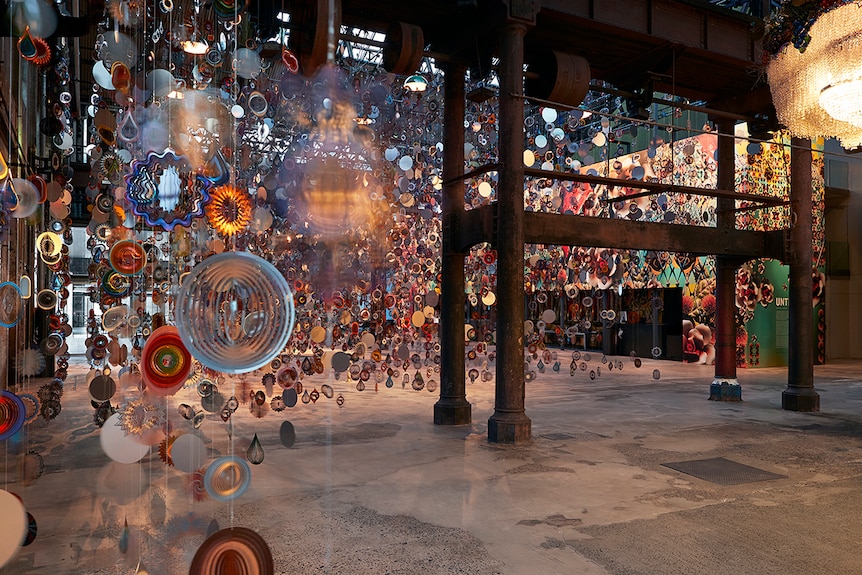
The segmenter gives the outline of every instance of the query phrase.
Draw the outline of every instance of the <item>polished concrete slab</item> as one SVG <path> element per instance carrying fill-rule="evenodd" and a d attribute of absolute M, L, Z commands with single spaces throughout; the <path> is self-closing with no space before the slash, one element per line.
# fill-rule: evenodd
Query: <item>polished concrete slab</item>
<path fill-rule="evenodd" d="M 51 422 L 35 421 L 20 440 L 5 443 L 4 489 L 20 494 L 39 524 L 38 538 L 0 570 L 4 574 L 135 573 L 140 561 L 151 574 L 185 573 L 210 524 L 252 527 L 272 548 L 277 574 L 430 574 L 734 574 L 744 573 L 797 575 L 862 573 L 857 550 L 862 528 L 862 362 L 839 362 L 815 368 L 815 384 L 821 396 L 821 413 L 805 414 L 781 410 L 781 393 L 786 385 L 786 369 L 739 370 L 743 403 L 708 402 L 713 368 L 647 359 L 637 369 L 628 357 L 610 358 L 624 367 L 610 371 L 595 353 L 584 371 L 569 375 L 568 352 L 561 352 L 562 370 L 547 369 L 526 386 L 527 415 L 532 419 L 533 441 L 518 446 L 487 443 L 487 419 L 493 412 L 493 382 L 466 383 L 474 424 L 444 428 L 431 423 L 436 393 L 369 383 L 365 391 L 356 391 L 354 382 L 320 377 L 306 381 L 306 388 L 328 384 L 345 399 L 343 407 L 327 398 L 255 418 L 247 401 L 233 416 L 231 430 L 217 414 L 209 414 L 198 431 L 176 413 L 179 402 L 201 406 L 193 388 L 165 402 L 175 433 L 195 433 L 205 441 L 210 455 L 245 454 L 255 432 L 263 445 L 265 460 L 252 468 L 252 484 L 243 496 L 229 503 L 195 499 L 190 475 L 163 465 L 156 448 L 140 462 L 126 465 L 113 462 L 101 450 L 81 367 L 67 381 L 61 415 Z M 723 485 L 665 467 L 665 463 L 721 458 L 778 475 L 776 479 Z M 32 449 L 44 458 L 45 473 L 36 480 L 23 481 L 23 458 Z M 284 448 L 278 430 L 286 419 L 296 427 L 296 444 Z M 129 549 L 119 551 L 124 521 L 129 525 Z M 262 389 L 262 385 L 236 382 L 232 392 Z M 602 372 L 593 380 L 587 374 L 598 367 Z"/>

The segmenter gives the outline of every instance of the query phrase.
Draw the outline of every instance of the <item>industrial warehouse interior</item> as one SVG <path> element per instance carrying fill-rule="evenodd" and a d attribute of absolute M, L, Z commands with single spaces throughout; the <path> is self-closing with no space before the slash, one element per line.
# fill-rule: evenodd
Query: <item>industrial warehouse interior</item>
<path fill-rule="evenodd" d="M 12 0 L 5 4 L 0 57 L 0 370 L 7 375 L 0 389 L 0 574 L 613 574 L 862 574 L 856 547 L 862 533 L 855 509 L 862 507 L 862 353 L 859 349 L 862 181 L 862 6 L 851 0 L 376 1 Z"/>

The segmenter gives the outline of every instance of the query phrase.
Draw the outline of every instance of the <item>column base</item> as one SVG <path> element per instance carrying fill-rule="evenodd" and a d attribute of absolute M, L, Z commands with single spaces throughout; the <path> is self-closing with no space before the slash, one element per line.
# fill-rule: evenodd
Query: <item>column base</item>
<path fill-rule="evenodd" d="M 433 421 L 435 425 L 466 425 L 472 423 L 471 411 L 472 407 L 469 402 L 460 403 L 441 403 L 439 400 L 434 406 L 434 412 Z"/>
<path fill-rule="evenodd" d="M 531 421 L 524 413 L 512 414 L 500 414 L 496 413 L 488 419 L 488 441 L 494 443 L 505 443 L 512 444 L 529 442 L 531 439 Z"/>
<path fill-rule="evenodd" d="M 782 408 L 785 410 L 801 412 L 820 412 L 820 397 L 813 388 L 804 388 L 804 390 L 799 390 L 790 388 L 782 392 Z"/>
<path fill-rule="evenodd" d="M 736 378 L 717 378 L 710 384 L 710 393 L 709 400 L 715 401 L 732 402 L 742 402 L 741 386 Z"/>

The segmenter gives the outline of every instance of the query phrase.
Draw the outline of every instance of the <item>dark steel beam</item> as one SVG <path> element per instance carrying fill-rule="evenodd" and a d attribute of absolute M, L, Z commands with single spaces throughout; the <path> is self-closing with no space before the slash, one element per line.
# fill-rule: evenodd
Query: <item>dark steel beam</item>
<path fill-rule="evenodd" d="M 458 230 L 458 249 L 466 253 L 471 247 L 484 242 L 493 242 L 494 237 L 495 221 L 497 210 L 497 204 L 492 204 L 483 206 L 464 212 L 461 217 L 461 224 Z"/>
<path fill-rule="evenodd" d="M 746 259 L 783 257 L 784 231 L 763 232 L 635 221 L 628 220 L 529 212 L 525 214 L 525 243 L 602 247 L 623 249 L 627 248 L 691 253 L 697 255 L 715 255 L 732 256 Z"/>

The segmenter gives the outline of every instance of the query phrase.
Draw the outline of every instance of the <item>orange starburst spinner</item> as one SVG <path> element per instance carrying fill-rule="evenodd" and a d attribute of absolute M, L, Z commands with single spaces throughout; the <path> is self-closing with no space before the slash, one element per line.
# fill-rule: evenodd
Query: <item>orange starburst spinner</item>
<path fill-rule="evenodd" d="M 205 214 L 210 225 L 220 234 L 224 236 L 232 236 L 245 230 L 252 220 L 253 206 L 249 194 L 245 191 L 231 185 L 224 185 L 211 190 L 211 201 L 205 208 Z"/>

